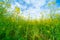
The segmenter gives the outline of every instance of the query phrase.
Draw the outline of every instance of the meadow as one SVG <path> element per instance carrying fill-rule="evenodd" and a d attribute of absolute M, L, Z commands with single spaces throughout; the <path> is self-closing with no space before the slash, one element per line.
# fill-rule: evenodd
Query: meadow
<path fill-rule="evenodd" d="M 10 12 L 7 12 L 6 7 L 3 7 L 1 4 L 2 4 L 4 3 L 0 3 L 0 35 L 0 40 L 60 40 L 60 14 L 55 14 L 51 16 L 50 14 L 51 18 L 43 19 L 44 18 L 37 20 L 30 20 L 28 19 L 27 21 L 18 16 L 16 17 L 12 14 L 13 15 L 9 15 Z M 9 7 L 9 6 L 10 5 L 6 6 Z M 11 13 L 12 13 L 12 12 L 11 11 Z M 6 14 L 8 15 L 5 15 Z"/>

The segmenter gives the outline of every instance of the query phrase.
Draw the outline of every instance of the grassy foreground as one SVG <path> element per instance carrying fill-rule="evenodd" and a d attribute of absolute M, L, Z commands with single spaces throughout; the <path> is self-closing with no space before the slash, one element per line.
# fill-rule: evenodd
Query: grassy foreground
<path fill-rule="evenodd" d="M 0 40 L 60 40 L 60 14 L 57 15 L 48 19 L 32 20 L 27 20 L 27 21 L 23 19 L 20 17 L 17 18 L 12 15 L 9 15 L 9 12 L 7 13 L 5 8 L 7 7 L 3 8 L 1 5 L 0 7 Z M 6 14 L 8 15 L 5 15 Z"/>
<path fill-rule="evenodd" d="M 32 21 L 33 20 L 28 20 L 26 21 L 19 17 L 18 19 L 17 19 L 13 17 L 12 16 L 8 17 L 1 15 L 0 16 L 0 40 L 60 40 L 60 17 L 59 19 L 60 16 L 56 16 L 56 18 L 54 19 L 49 19 L 41 20 L 41 19 L 37 21 L 38 20 L 34 20 Z"/>

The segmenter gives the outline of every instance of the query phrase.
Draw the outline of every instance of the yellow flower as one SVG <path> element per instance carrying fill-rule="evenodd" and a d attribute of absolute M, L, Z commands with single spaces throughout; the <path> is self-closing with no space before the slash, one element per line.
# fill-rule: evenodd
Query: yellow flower
<path fill-rule="evenodd" d="M 15 12 L 20 13 L 20 8 L 16 7 L 15 8 Z"/>

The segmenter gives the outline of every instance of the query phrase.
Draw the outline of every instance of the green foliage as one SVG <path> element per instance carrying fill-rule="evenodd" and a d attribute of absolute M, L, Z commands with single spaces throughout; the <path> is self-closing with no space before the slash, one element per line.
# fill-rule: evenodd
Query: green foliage
<path fill-rule="evenodd" d="M 8 13 L 9 14 L 9 12 L 7 12 L 7 10 L 6 7 L 3 7 L 2 5 L 0 6 L 0 40 L 60 40 L 60 14 L 55 14 L 55 16 L 49 19 L 42 20 L 42 19 L 37 21 L 37 20 L 28 20 L 27 21 L 23 19 L 21 17 L 18 17 L 18 16 L 17 17 L 14 17 L 13 12 L 12 15 L 8 17 L 6 16 L 4 14 Z M 56 17 L 54 18 L 54 17 Z M 7 7 L 8 8 L 8 7 Z M 18 17 L 18 18 L 17 17 Z"/>

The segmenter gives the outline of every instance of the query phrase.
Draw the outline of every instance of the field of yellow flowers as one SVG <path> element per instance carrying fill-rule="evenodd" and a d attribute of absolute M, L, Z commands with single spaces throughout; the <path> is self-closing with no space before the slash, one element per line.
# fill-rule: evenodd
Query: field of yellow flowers
<path fill-rule="evenodd" d="M 53 18 L 46 19 L 42 20 L 44 19 L 36 20 L 27 20 L 27 21 L 23 19 L 20 17 L 17 18 L 12 15 L 9 15 L 9 11 L 8 13 L 5 6 L 5 8 L 2 6 L 1 5 L 2 4 L 4 3 L 1 3 L 0 5 L 0 36 L 0 40 L 60 40 L 60 14 L 55 14 L 55 17 L 54 15 L 55 18 L 51 17 Z M 6 14 L 8 15 L 5 15 Z"/>

